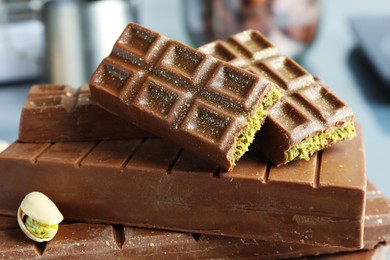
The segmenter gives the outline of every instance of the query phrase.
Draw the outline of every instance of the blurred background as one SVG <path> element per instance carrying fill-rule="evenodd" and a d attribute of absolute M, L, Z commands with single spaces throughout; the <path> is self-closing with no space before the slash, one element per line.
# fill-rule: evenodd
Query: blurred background
<path fill-rule="evenodd" d="M 68 0 L 49 1 L 39 0 L 0 0 L 0 139 L 10 143 L 17 138 L 19 116 L 27 93 L 30 86 L 37 83 L 58 83 L 78 86 L 87 81 L 102 58 L 108 55 L 115 40 L 128 22 L 134 21 L 182 42 L 196 47 L 216 39 L 224 39 L 231 34 L 249 28 L 257 29 L 266 34 L 282 53 L 292 56 L 309 71 L 321 79 L 341 98 L 352 107 L 357 117 L 357 121 L 363 124 L 366 149 L 368 177 L 390 197 L 390 0 L 346 0 L 342 1 L 332 0 L 321 1 L 309 0 L 154 0 L 102 0 L 98 1 Z"/>

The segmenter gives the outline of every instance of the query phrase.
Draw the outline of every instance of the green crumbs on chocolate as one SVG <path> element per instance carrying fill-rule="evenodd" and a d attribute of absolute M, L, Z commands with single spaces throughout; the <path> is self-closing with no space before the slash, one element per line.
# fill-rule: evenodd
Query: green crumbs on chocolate
<path fill-rule="evenodd" d="M 255 137 L 256 132 L 260 130 L 261 126 L 265 119 L 268 113 L 270 106 L 280 99 L 281 95 L 281 90 L 278 88 L 274 88 L 269 94 L 265 96 L 262 103 L 256 112 L 247 122 L 247 127 L 241 132 L 236 141 L 236 146 L 233 154 L 231 160 L 233 166 L 237 160 L 246 152 L 248 151 L 250 145 L 253 141 Z"/>
<path fill-rule="evenodd" d="M 287 153 L 288 158 L 288 162 L 297 159 L 302 159 L 309 160 L 312 155 L 317 151 L 328 147 L 334 143 L 344 140 L 351 139 L 355 137 L 356 133 L 353 121 L 348 121 L 341 127 L 339 127 L 327 132 L 321 133 L 307 138 L 298 144 L 292 147 Z"/>

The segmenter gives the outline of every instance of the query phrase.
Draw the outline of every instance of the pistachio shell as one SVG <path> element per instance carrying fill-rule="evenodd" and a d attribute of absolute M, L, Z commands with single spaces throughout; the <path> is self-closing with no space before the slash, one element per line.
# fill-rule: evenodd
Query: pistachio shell
<path fill-rule="evenodd" d="M 21 203 L 20 208 L 24 213 L 33 219 L 43 224 L 49 225 L 53 225 L 58 224 L 63 220 L 63 216 L 56 206 L 47 196 L 40 192 L 31 192 L 25 197 Z"/>

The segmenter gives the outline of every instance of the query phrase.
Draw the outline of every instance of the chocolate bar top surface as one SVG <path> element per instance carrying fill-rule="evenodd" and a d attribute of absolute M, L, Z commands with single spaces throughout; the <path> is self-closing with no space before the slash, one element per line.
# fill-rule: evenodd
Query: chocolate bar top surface
<path fill-rule="evenodd" d="M 287 258 L 348 251 L 344 248 L 324 247 L 318 247 L 300 244 L 276 242 L 195 234 L 171 232 L 149 229 L 134 228 L 118 225 L 111 226 L 107 225 L 76 223 L 65 223 L 60 225 L 58 234 L 50 243 L 38 244 L 28 239 L 19 228 L 16 221 L 16 217 L 10 217 L 0 216 L 0 256 L 9 258 L 48 257 L 72 257 L 83 258 L 108 257 L 129 257 L 143 259 L 168 259 L 177 257 L 183 259 L 215 258 L 232 259 L 254 259 Z M 376 253 L 377 248 L 388 247 L 380 244 L 390 241 L 390 202 L 381 192 L 368 182 L 365 224 L 364 248 L 375 251 L 368 251 L 344 253 L 343 257 L 353 258 L 361 255 L 365 256 Z M 333 259 L 342 255 L 333 255 L 321 256 L 321 259 Z M 308 259 L 316 259 L 316 257 L 308 257 Z"/>
<path fill-rule="evenodd" d="M 106 111 L 92 101 L 88 84 L 84 84 L 81 88 L 75 89 L 70 86 L 55 84 L 43 84 L 32 86 L 23 107 L 19 127 L 19 135 L 18 140 L 24 142 L 50 142 L 73 141 L 86 141 L 112 139 L 139 138 L 152 137 L 152 134 L 135 126 L 127 121 L 112 114 Z"/>
<path fill-rule="evenodd" d="M 259 76 L 216 59 L 206 54 L 136 24 L 131 23 L 126 28 L 115 44 L 110 55 L 102 61 L 90 80 L 92 98 L 100 105 L 106 109 L 159 136 L 171 141 L 201 157 L 208 159 L 231 171 L 233 166 L 230 158 L 237 138 L 246 126 L 248 119 L 255 114 L 260 107 L 264 97 L 276 86 L 263 76 Z"/>
<path fill-rule="evenodd" d="M 341 143 L 321 152 L 309 161 L 297 161 L 283 167 L 274 167 L 264 158 L 253 152 L 248 153 L 238 164 L 232 172 L 222 172 L 217 166 L 201 160 L 166 141 L 159 139 L 55 143 L 14 143 L 0 155 L 0 164 L 4 170 L 0 172 L 0 211 L 4 214 L 15 214 L 20 202 L 28 192 L 38 190 L 52 198 L 67 218 L 92 222 L 119 223 L 144 227 L 156 227 L 172 230 L 271 240 L 279 240 L 301 243 L 358 247 L 362 244 L 362 238 L 366 180 L 364 150 L 361 132 L 357 139 Z"/>
<path fill-rule="evenodd" d="M 342 125 L 346 122 L 355 119 L 352 109 L 348 106 L 327 87 L 308 72 L 292 59 L 279 53 L 276 47 L 271 43 L 260 33 L 254 30 L 248 30 L 231 36 L 225 41 L 220 40 L 201 46 L 199 50 L 225 61 L 265 77 L 285 90 L 282 99 L 272 108 L 261 131 L 259 131 L 254 144 L 276 165 L 285 164 L 288 160 L 287 151 L 308 137 L 331 130 Z"/>

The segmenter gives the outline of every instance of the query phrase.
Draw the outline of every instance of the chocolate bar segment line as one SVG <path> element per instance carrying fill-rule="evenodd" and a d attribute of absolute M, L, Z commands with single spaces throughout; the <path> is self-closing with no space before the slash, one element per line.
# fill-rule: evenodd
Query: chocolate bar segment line
<path fill-rule="evenodd" d="M 15 214 L 20 202 L 27 193 L 38 190 L 50 197 L 68 219 L 91 222 L 116 223 L 142 227 L 157 227 L 162 229 L 276 241 L 280 240 L 315 245 L 330 245 L 356 248 L 362 245 L 364 207 L 366 186 L 363 142 L 361 135 L 356 139 L 336 145 L 322 154 L 322 160 L 296 161 L 282 168 L 270 167 L 267 160 L 253 151 L 243 157 L 232 172 L 217 172 L 217 166 L 202 160 L 162 139 L 133 140 L 90 142 L 60 142 L 52 144 L 40 143 L 14 143 L 0 155 L 0 164 L 4 170 L 0 174 L 0 214 Z M 342 163 L 333 179 L 329 168 L 335 167 L 331 161 L 336 155 Z"/>
<path fill-rule="evenodd" d="M 97 254 L 106 256 L 127 257 L 164 258 L 174 257 L 209 258 L 232 258 L 239 259 L 251 257 L 257 259 L 286 258 L 325 254 L 346 252 L 351 250 L 345 248 L 325 247 L 318 247 L 302 244 L 275 242 L 247 239 L 205 235 L 197 235 L 195 240 L 192 234 L 118 226 L 114 227 L 96 224 L 74 223 L 61 224 L 59 231 L 55 238 L 44 246 L 41 252 L 36 251 L 36 244 L 25 237 L 19 228 L 14 217 L 8 217 L 0 216 L 0 242 L 3 246 L 0 250 L 0 256 L 5 254 L 9 257 L 26 257 L 31 253 L 33 257 L 66 257 L 75 256 L 82 257 Z M 371 250 L 385 245 L 380 244 L 390 241 L 390 202 L 379 190 L 370 183 L 368 183 L 366 200 L 364 249 Z M 359 252 L 350 252 L 354 257 Z"/>
<path fill-rule="evenodd" d="M 90 82 L 93 100 L 109 111 L 157 135 L 173 142 L 203 158 L 213 161 L 228 170 L 232 169 L 235 163 L 247 150 L 254 137 L 254 133 L 259 130 L 269 108 L 279 98 L 279 92 L 274 84 L 265 78 L 235 67 L 159 34 L 135 24 L 129 24 L 116 43 L 111 54 L 103 60 L 93 75 Z"/>
<path fill-rule="evenodd" d="M 230 36 L 225 42 L 220 40 L 206 44 L 198 48 L 203 52 L 211 55 L 219 59 L 226 61 L 239 67 L 244 68 L 258 74 L 264 75 L 269 80 L 276 83 L 280 87 L 284 89 L 288 92 L 310 85 L 314 83 L 314 77 L 293 60 L 289 57 L 280 54 L 277 48 L 264 37 L 260 32 L 253 30 L 247 30 Z"/>
<path fill-rule="evenodd" d="M 290 58 L 279 53 L 276 47 L 271 44 L 266 38 L 257 31 L 247 30 L 229 37 L 226 42 L 216 41 L 205 45 L 199 48 L 201 51 L 267 78 L 285 90 L 281 101 L 271 108 L 263 128 L 258 134 L 254 145 L 268 157 L 272 162 L 278 166 L 297 159 L 309 159 L 314 152 L 323 149 L 343 140 L 355 137 L 355 131 L 353 123 L 354 117 L 352 110 L 323 84 Z"/>
<path fill-rule="evenodd" d="M 80 89 L 74 89 L 70 86 L 53 84 L 43 84 L 32 86 L 23 107 L 19 125 L 19 135 L 18 140 L 24 142 L 50 142 L 73 141 L 89 141 L 111 139 L 137 138 L 154 137 L 151 133 L 137 127 L 127 121 L 108 112 L 91 101 L 89 87 L 86 83 Z"/>

